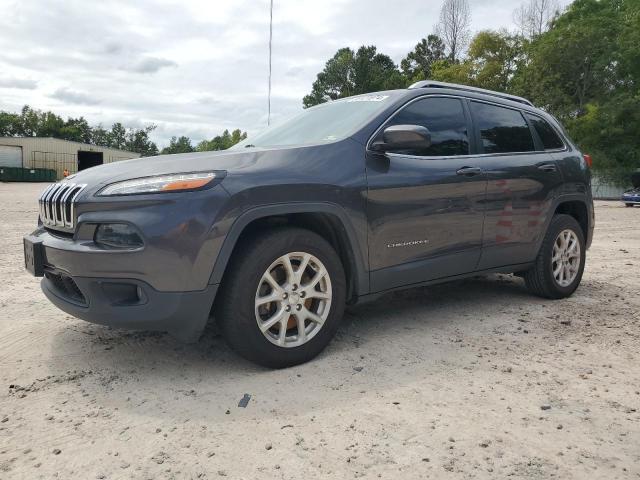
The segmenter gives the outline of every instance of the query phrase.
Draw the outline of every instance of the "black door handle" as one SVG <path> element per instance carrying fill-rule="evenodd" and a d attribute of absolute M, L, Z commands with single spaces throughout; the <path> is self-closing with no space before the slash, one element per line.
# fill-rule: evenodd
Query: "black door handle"
<path fill-rule="evenodd" d="M 547 163 L 537 164 L 537 168 L 543 171 L 550 172 L 555 172 L 556 170 L 556 166 L 555 164 Z"/>
<path fill-rule="evenodd" d="M 467 176 L 475 176 L 483 173 L 483 170 L 479 167 L 462 167 L 456 171 L 457 176 L 458 175 Z"/>

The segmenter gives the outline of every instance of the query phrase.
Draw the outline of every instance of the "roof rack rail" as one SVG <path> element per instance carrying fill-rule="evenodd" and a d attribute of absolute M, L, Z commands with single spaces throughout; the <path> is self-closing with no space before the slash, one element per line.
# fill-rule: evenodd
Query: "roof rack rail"
<path fill-rule="evenodd" d="M 504 93 L 473 87 L 457 84 L 428 80 L 424 80 L 415 83 L 408 87 L 409 89 L 426 88 L 439 88 L 457 90 L 473 92 L 492 96 L 502 98 L 534 107 L 532 102 L 524 98 Z"/>

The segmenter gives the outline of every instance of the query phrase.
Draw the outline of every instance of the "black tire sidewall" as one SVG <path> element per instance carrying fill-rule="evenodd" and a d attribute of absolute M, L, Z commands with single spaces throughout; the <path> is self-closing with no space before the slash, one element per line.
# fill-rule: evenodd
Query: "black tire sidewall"
<path fill-rule="evenodd" d="M 233 348 L 248 359 L 268 367 L 277 368 L 295 365 L 310 360 L 322 351 L 334 336 L 344 312 L 346 289 L 343 268 L 338 256 L 329 243 L 315 233 L 301 229 L 283 228 L 276 232 L 272 232 L 258 241 L 243 245 L 243 250 L 237 254 L 246 255 L 243 261 L 235 262 L 233 279 L 228 287 L 236 290 L 227 296 L 227 304 L 232 297 L 232 304 L 225 305 L 221 312 L 223 317 L 219 319 L 224 335 Z M 260 280 L 267 269 L 277 258 L 292 252 L 304 252 L 312 254 L 322 262 L 327 270 L 331 281 L 332 299 L 330 310 L 326 320 L 321 329 L 313 338 L 303 345 L 289 348 L 280 347 L 270 342 L 258 328 L 254 309 L 255 296 Z"/>

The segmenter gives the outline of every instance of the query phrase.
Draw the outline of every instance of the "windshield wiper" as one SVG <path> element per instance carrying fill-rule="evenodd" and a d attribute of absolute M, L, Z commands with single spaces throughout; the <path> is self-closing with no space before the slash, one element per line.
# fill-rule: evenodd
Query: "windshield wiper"
<path fill-rule="evenodd" d="M 248 144 L 243 147 L 245 148 L 255 148 L 255 145 L 253 144 Z"/>

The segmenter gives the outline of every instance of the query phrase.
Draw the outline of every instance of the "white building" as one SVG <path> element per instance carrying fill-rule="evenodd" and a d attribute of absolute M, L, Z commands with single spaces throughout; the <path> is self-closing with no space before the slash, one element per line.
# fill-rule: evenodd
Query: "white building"
<path fill-rule="evenodd" d="M 65 168 L 71 174 L 92 166 L 140 157 L 137 153 L 47 137 L 0 137 L 0 167 L 15 167 L 31 169 L 50 169 L 56 171 L 58 180 L 62 178 Z"/>

